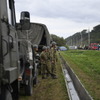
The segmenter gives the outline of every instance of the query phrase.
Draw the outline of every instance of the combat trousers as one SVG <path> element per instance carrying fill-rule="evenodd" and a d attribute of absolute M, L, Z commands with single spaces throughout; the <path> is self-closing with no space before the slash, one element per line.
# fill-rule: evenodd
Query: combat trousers
<path fill-rule="evenodd" d="M 52 63 L 51 64 L 51 73 L 55 75 L 56 75 L 56 62 Z"/>
<path fill-rule="evenodd" d="M 48 59 L 46 68 L 47 74 L 47 75 L 51 74 L 51 69 L 50 71 L 51 67 L 51 63 Z"/>
<path fill-rule="evenodd" d="M 41 71 L 42 77 L 45 77 L 46 71 L 46 64 L 41 64 Z"/>
<path fill-rule="evenodd" d="M 50 68 L 51 65 L 50 62 L 47 62 L 47 64 L 41 64 L 41 67 L 42 77 L 44 77 L 48 75 L 51 75 Z"/>

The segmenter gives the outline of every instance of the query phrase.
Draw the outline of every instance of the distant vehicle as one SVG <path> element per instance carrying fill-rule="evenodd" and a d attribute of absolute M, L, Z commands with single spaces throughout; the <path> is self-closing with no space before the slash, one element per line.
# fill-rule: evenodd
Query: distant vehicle
<path fill-rule="evenodd" d="M 98 43 L 92 43 L 89 45 L 89 49 L 92 50 L 97 50 L 98 48 Z"/>
<path fill-rule="evenodd" d="M 84 45 L 83 48 L 84 50 L 88 50 L 89 48 L 89 46 L 88 45 Z"/>
<path fill-rule="evenodd" d="M 98 50 L 100 50 L 100 45 L 98 45 Z"/>
<path fill-rule="evenodd" d="M 78 46 L 69 46 L 69 49 L 73 49 L 73 50 L 78 48 L 76 47 Z"/>
<path fill-rule="evenodd" d="M 66 47 L 62 46 L 58 48 L 60 49 L 58 50 L 62 51 L 66 51 L 68 49 Z"/>

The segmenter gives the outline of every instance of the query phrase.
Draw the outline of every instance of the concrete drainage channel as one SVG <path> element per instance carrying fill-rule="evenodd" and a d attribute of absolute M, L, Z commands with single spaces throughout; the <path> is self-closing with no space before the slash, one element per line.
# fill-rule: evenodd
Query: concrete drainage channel
<path fill-rule="evenodd" d="M 62 65 L 62 69 L 65 79 L 65 81 L 68 93 L 69 97 L 70 100 L 93 100 L 93 99 L 89 94 L 88 92 L 82 84 L 76 75 L 73 71 L 69 66 L 66 61 L 65 61 L 61 55 L 60 56 L 61 63 Z"/>

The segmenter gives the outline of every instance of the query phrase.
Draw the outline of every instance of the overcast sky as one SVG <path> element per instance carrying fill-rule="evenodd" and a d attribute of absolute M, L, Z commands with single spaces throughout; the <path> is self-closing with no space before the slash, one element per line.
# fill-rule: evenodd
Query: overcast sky
<path fill-rule="evenodd" d="M 29 11 L 31 16 L 31 22 L 43 23 L 44 24 L 48 27 L 48 29 L 51 34 L 55 34 L 61 37 L 67 38 L 69 36 L 73 35 L 74 33 L 82 31 L 84 29 L 91 29 L 95 26 L 99 24 L 100 24 L 100 0 L 15 0 L 16 10 L 17 18 L 17 22 L 19 21 L 20 17 L 20 12 L 23 11 Z"/>

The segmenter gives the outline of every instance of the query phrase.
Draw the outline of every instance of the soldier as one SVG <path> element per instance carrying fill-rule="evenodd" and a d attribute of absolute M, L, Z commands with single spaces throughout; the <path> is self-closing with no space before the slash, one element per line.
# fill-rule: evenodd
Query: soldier
<path fill-rule="evenodd" d="M 39 57 L 38 57 L 37 59 L 37 54 L 39 56 L 38 51 L 38 45 L 34 44 L 33 47 L 33 62 L 34 60 L 33 65 L 34 66 L 32 71 L 33 71 L 34 74 L 33 75 L 34 78 L 33 83 L 34 85 L 37 84 L 38 80 L 37 79 L 39 67 L 39 62 L 37 61 Z"/>
<path fill-rule="evenodd" d="M 36 61 L 36 57 L 38 53 L 38 45 L 34 44 L 36 45 L 33 45 L 33 57 L 35 63 Z"/>
<path fill-rule="evenodd" d="M 47 57 L 47 69 L 49 70 L 49 74 L 47 71 L 47 75 L 48 77 L 50 72 L 51 66 L 51 59 L 50 48 L 51 47 L 47 46 L 47 55 L 46 53 Z"/>
<path fill-rule="evenodd" d="M 47 47 L 45 46 L 43 46 L 43 50 L 41 54 L 40 53 L 41 66 L 42 75 L 42 79 L 45 79 L 46 77 L 46 73 L 47 71 L 48 75 L 52 75 L 51 76 L 54 74 L 51 74 L 49 69 L 48 66 L 50 64 L 46 63 L 48 62 L 47 50 Z"/>
<path fill-rule="evenodd" d="M 56 73 L 56 63 L 57 59 L 56 48 L 57 50 L 56 46 L 56 42 L 52 42 L 51 51 L 51 70 L 52 74 L 54 74 L 53 78 L 56 79 L 57 78 Z"/>
<path fill-rule="evenodd" d="M 36 56 L 38 49 L 38 45 L 34 44 L 36 45 L 33 45 L 33 48 Z"/>
<path fill-rule="evenodd" d="M 37 63 L 38 72 L 39 76 L 41 73 L 40 60 L 40 56 L 38 52 L 38 45 L 35 44 L 33 47 L 34 51 L 34 62 Z"/>
<path fill-rule="evenodd" d="M 47 47 L 46 46 L 42 46 L 44 47 L 42 48 L 43 50 L 41 54 L 40 55 L 41 66 L 42 78 L 43 79 L 47 78 L 45 77 L 46 71 L 46 67 L 47 55 L 46 57 Z"/>

